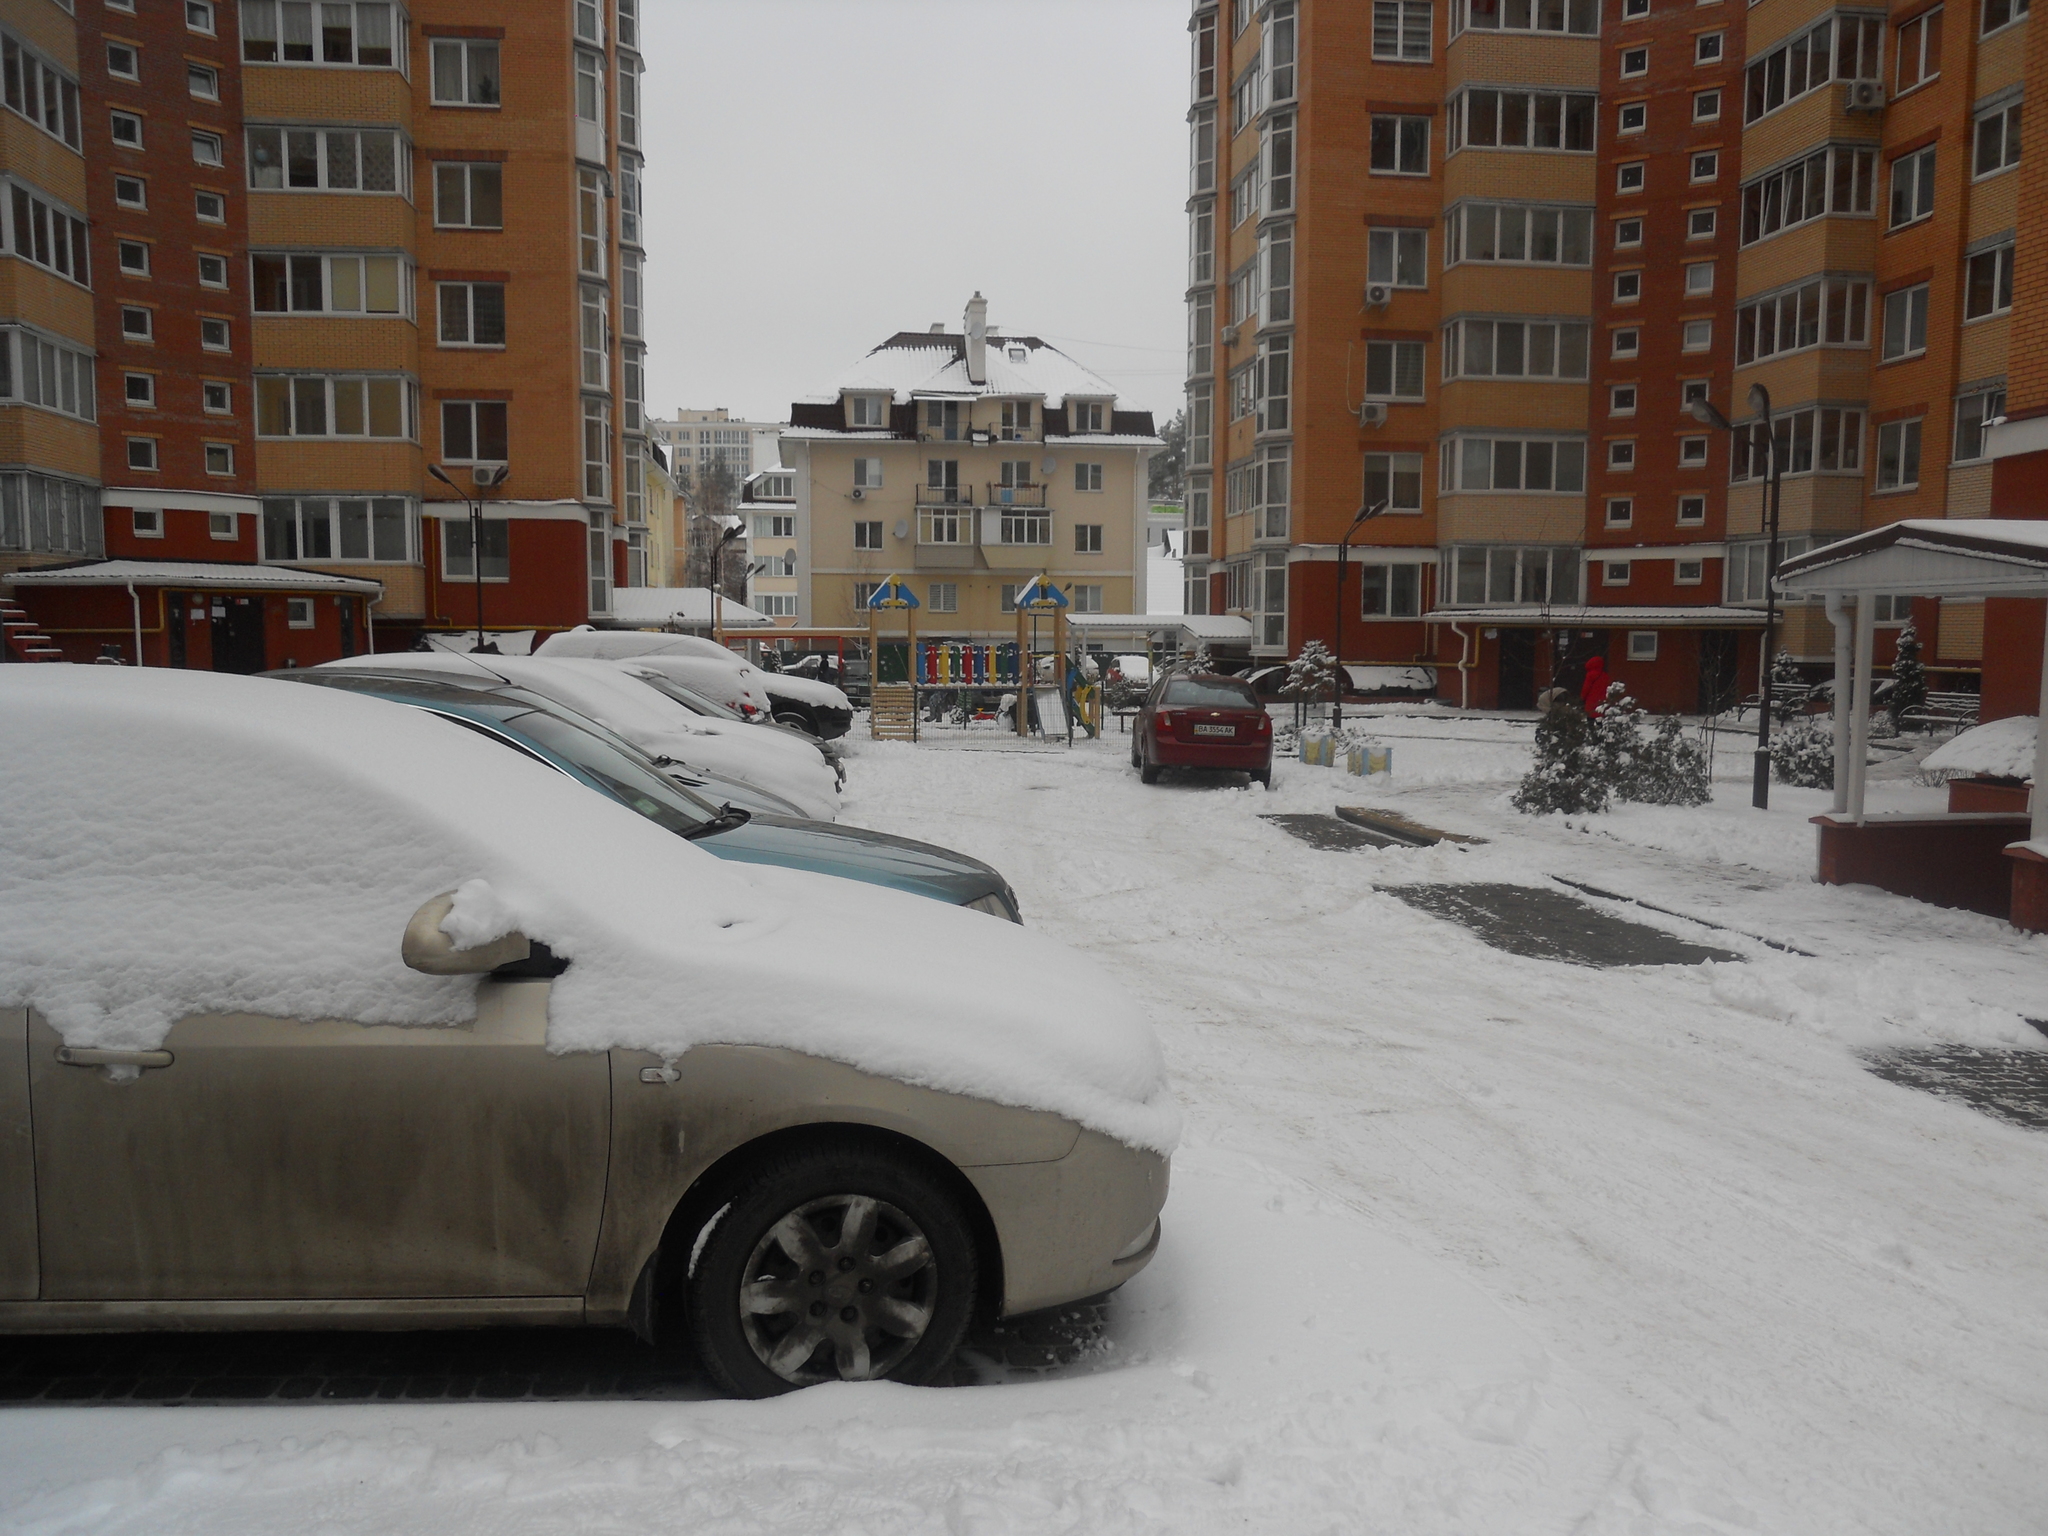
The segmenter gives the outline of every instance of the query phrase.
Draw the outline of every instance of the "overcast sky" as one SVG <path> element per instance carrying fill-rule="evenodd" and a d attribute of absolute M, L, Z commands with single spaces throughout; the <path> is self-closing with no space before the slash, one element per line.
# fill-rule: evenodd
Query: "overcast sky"
<path fill-rule="evenodd" d="M 831 389 L 848 366 L 896 330 L 959 329 L 964 303 L 977 288 L 989 299 L 991 325 L 1044 337 L 1111 380 L 1128 406 L 1170 416 L 1182 386 L 1187 0 L 647 0 L 644 19 L 649 277 L 649 410 L 724 406 L 743 418 L 785 420 L 791 400 Z"/>

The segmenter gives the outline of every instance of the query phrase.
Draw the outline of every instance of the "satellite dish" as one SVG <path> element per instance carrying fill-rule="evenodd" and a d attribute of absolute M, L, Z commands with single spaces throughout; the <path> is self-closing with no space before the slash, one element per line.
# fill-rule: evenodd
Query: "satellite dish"
<path fill-rule="evenodd" d="M 1042 461 L 1041 472 L 1050 475 L 1058 469 L 1058 461 L 1056 457 L 1048 456 Z"/>
<path fill-rule="evenodd" d="M 899 539 L 907 538 L 909 533 L 909 525 L 907 520 L 899 519 L 895 524 L 893 530 L 894 536 Z"/>

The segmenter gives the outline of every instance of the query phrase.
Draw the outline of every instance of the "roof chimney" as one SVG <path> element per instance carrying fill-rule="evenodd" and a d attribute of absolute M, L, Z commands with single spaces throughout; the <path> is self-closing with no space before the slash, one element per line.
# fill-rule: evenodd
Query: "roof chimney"
<path fill-rule="evenodd" d="M 986 383 L 986 370 L 985 363 L 987 302 L 977 290 L 966 306 L 964 325 L 966 349 L 966 368 L 969 382 L 977 385 Z"/>

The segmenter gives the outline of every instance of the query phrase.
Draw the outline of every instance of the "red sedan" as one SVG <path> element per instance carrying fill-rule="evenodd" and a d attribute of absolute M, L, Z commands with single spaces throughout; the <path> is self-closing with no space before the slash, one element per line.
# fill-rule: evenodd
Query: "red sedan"
<path fill-rule="evenodd" d="M 1221 675 L 1175 673 L 1156 683 L 1141 707 L 1133 734 L 1132 762 L 1147 785 L 1156 782 L 1163 767 L 1188 767 L 1244 771 L 1270 789 L 1273 752 L 1272 721 L 1249 684 Z"/>

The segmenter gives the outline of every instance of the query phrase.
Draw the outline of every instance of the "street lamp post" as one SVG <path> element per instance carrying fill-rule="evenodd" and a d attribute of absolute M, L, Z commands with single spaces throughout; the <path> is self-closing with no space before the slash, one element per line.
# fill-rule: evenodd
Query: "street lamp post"
<path fill-rule="evenodd" d="M 726 547 L 742 535 L 745 525 L 743 521 L 725 529 L 715 545 L 711 557 L 710 584 L 713 601 L 713 621 L 714 640 L 723 645 L 722 626 L 722 596 L 723 558 Z"/>
<path fill-rule="evenodd" d="M 1781 458 L 1775 436 L 1771 398 L 1765 385 L 1753 384 L 1748 393 L 1749 408 L 1760 418 L 1769 465 L 1766 500 L 1765 530 L 1767 542 L 1765 584 L 1766 621 L 1760 658 L 1759 713 L 1758 735 L 1753 764 L 1753 808 L 1768 809 L 1770 774 L 1769 742 L 1772 717 L 1771 670 L 1774 652 L 1777 615 L 1775 580 L 1779 564 L 1780 538 Z M 1693 401 L 1690 411 L 1696 420 L 1735 434 L 1738 429 L 1705 398 Z"/>
<path fill-rule="evenodd" d="M 1348 680 L 1342 659 L 1345 607 L 1345 583 L 1350 543 L 1367 521 L 1385 512 L 1390 504 L 1387 499 L 1376 504 L 1360 508 L 1340 541 L 1336 590 L 1335 665 L 1331 727 L 1334 732 L 1342 729 L 1342 695 Z"/>
<path fill-rule="evenodd" d="M 467 494 L 437 465 L 428 464 L 428 473 L 456 492 L 467 503 L 471 530 L 471 548 L 476 614 L 476 640 L 473 653 L 496 653 L 485 638 L 484 617 L 484 590 L 482 570 L 482 489 L 503 483 L 507 467 L 501 464 L 472 466 L 472 477 L 476 490 Z"/>

